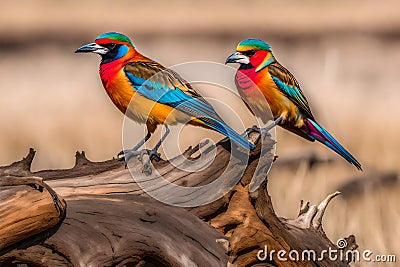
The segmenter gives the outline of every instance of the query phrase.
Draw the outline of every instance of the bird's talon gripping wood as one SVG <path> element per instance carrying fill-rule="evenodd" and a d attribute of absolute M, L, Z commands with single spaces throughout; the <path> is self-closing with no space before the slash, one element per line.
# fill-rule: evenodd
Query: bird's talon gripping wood
<path fill-rule="evenodd" d="M 145 154 L 149 154 L 151 152 L 147 149 L 142 149 L 138 151 L 132 150 L 126 150 L 122 151 L 123 153 L 123 157 L 120 157 L 119 160 L 124 160 L 127 162 L 129 162 L 129 160 L 136 157 L 139 161 L 142 161 L 142 159 Z M 119 155 L 122 153 L 120 152 L 118 155 Z"/>
<path fill-rule="evenodd" d="M 157 162 L 159 162 L 161 159 L 161 154 L 155 151 L 151 151 L 149 155 L 149 157 L 151 161 L 154 160 Z"/>
<path fill-rule="evenodd" d="M 148 158 L 143 165 L 142 172 L 144 174 L 147 176 L 150 176 L 152 173 L 153 169 L 152 160 L 149 158 Z"/>

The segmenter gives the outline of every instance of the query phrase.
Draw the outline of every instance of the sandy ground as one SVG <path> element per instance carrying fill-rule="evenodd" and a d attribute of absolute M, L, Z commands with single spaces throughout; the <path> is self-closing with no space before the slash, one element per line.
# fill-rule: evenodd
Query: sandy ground
<path fill-rule="evenodd" d="M 270 43 L 278 60 L 295 74 L 308 98 L 317 119 L 327 129 L 361 161 L 366 173 L 385 170 L 400 170 L 400 119 L 399 115 L 400 84 L 400 31 L 397 1 L 386 1 L 379 5 L 372 1 L 329 1 L 322 3 L 318 1 L 306 1 L 307 5 L 300 5 L 295 1 L 271 2 L 270 6 L 258 1 L 245 5 L 240 1 L 199 4 L 174 1 L 169 5 L 151 1 L 139 6 L 139 2 L 114 3 L 97 1 L 57 3 L 43 0 L 41 5 L 26 1 L 23 6 L 12 2 L 3 3 L 0 18 L 0 123 L 0 165 L 8 164 L 23 157 L 31 146 L 38 150 L 33 166 L 34 170 L 49 168 L 65 168 L 73 166 L 75 150 L 85 150 L 90 160 L 105 160 L 114 156 L 121 150 L 123 117 L 111 103 L 102 87 L 98 74 L 99 59 L 93 55 L 76 55 L 72 52 L 83 43 L 92 41 L 97 34 L 109 30 L 119 30 L 135 36 L 134 43 L 140 51 L 167 66 L 191 61 L 204 60 L 222 63 L 243 37 L 260 36 Z M 400 234 L 399 186 L 377 190 L 354 200 L 336 199 L 326 215 L 325 230 L 332 241 L 352 233 L 356 234 L 360 249 L 370 249 L 376 254 L 400 254 L 400 244 L 397 238 Z M 349 179 L 362 174 L 322 145 L 307 142 L 278 128 L 277 154 L 282 158 L 295 154 L 311 151 L 335 159 L 335 163 L 311 170 L 302 165 L 295 170 L 280 170 L 273 167 L 270 176 L 270 191 L 277 213 L 282 217 L 296 217 L 300 199 L 319 201 Z M 208 136 L 218 140 L 222 136 L 188 126 L 182 133 L 180 143 L 182 150 Z M 132 138 L 132 144 L 140 138 L 142 129 L 137 125 L 137 133 Z M 178 18 L 189 17 L 188 23 L 183 23 Z"/>

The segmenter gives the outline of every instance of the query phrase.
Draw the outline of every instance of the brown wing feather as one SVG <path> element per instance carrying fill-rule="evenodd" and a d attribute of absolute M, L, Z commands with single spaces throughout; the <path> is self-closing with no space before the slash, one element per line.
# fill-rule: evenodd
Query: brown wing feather
<path fill-rule="evenodd" d="M 301 97 L 301 101 L 287 94 L 286 95 L 300 110 L 303 113 L 309 118 L 314 119 L 313 115 L 310 108 L 307 100 L 304 94 L 301 89 L 299 84 L 295 78 L 290 72 L 289 70 L 288 70 L 279 63 L 277 62 L 273 62 L 272 64 L 268 65 L 268 70 L 271 75 L 274 76 L 286 84 L 294 88 L 297 88 L 299 93 Z"/>

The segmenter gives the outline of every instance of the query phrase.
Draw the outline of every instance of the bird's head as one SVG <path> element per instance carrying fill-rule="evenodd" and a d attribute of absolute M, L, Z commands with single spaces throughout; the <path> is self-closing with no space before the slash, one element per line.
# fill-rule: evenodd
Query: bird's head
<path fill-rule="evenodd" d="M 126 36 L 120 33 L 114 32 L 110 32 L 99 35 L 96 39 L 94 43 L 90 43 L 82 46 L 77 49 L 74 53 L 87 53 L 89 52 L 99 54 L 102 58 L 102 63 L 106 63 L 129 56 L 135 55 L 136 51 L 130 39 Z"/>
<path fill-rule="evenodd" d="M 256 73 L 270 64 L 275 61 L 271 48 L 269 44 L 261 40 L 257 39 L 246 39 L 237 44 L 236 52 L 229 56 L 226 60 L 225 64 L 230 63 L 237 63 L 241 64 L 241 67 L 252 67 L 256 68 Z"/>

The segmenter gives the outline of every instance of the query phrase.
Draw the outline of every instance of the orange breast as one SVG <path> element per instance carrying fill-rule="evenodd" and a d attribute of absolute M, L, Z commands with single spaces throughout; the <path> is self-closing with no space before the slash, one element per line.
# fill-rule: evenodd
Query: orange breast
<path fill-rule="evenodd" d="M 107 93 L 112 101 L 120 111 L 133 120 L 140 123 L 144 123 L 148 122 L 153 125 L 164 124 L 175 124 L 179 122 L 186 122 L 189 120 L 189 116 L 169 106 L 153 101 L 134 91 L 130 82 L 121 69 L 111 82 L 107 83 L 105 87 Z"/>
<path fill-rule="evenodd" d="M 246 98 L 252 110 L 258 118 L 259 117 L 265 124 L 270 119 L 268 114 L 272 113 L 274 119 L 282 116 L 284 121 L 288 121 L 294 124 L 298 125 L 302 124 L 302 119 L 298 109 L 293 102 L 284 95 L 277 87 L 269 73 L 267 68 L 265 68 L 257 73 L 253 72 L 252 74 L 247 74 L 248 78 L 252 80 L 252 86 L 246 90 L 239 90 L 242 97 Z"/>

